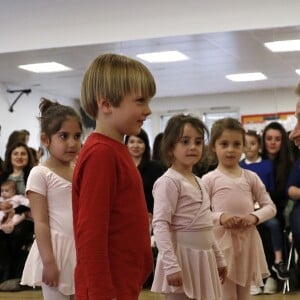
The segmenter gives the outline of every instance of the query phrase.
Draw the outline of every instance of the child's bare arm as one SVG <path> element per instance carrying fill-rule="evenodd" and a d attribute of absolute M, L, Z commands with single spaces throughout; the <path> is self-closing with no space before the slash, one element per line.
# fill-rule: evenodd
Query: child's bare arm
<path fill-rule="evenodd" d="M 33 217 L 34 221 L 35 233 L 37 244 L 42 261 L 43 265 L 42 281 L 47 285 L 54 287 L 58 287 L 59 277 L 59 272 L 53 252 L 51 241 L 51 236 L 49 222 L 47 203 L 47 198 L 40 194 L 35 192 L 29 191 L 28 193 L 28 197 L 30 201 L 31 210 Z"/>

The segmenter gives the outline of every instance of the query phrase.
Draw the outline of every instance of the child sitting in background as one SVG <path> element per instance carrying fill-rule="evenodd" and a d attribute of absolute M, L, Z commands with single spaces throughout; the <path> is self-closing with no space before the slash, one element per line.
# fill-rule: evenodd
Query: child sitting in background
<path fill-rule="evenodd" d="M 274 179 L 273 166 L 271 161 L 266 159 L 262 159 L 260 152 L 261 146 L 261 137 L 256 131 L 252 130 L 248 130 L 245 134 L 245 145 L 244 150 L 245 158 L 240 162 L 240 166 L 245 169 L 251 170 L 257 174 L 265 185 L 267 191 L 269 192 L 274 190 Z"/>
<path fill-rule="evenodd" d="M 12 232 L 14 228 L 14 226 L 22 222 L 26 218 L 25 213 L 16 214 L 14 209 L 21 205 L 29 207 L 29 200 L 22 195 L 16 195 L 16 182 L 12 180 L 8 180 L 3 182 L 1 186 L 1 193 L 0 202 L 7 202 L 10 204 L 7 209 L 0 211 L 0 229 L 4 231 L 4 232 L 8 234 Z"/>

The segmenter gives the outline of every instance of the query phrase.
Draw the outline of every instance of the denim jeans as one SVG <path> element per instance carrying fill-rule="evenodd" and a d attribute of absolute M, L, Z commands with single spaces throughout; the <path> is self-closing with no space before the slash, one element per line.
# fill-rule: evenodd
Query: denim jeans
<path fill-rule="evenodd" d="M 279 220 L 275 217 L 273 217 L 273 218 L 262 223 L 269 229 L 271 236 L 272 242 L 274 251 L 283 250 L 283 231 Z"/>
<path fill-rule="evenodd" d="M 296 202 L 296 203 L 290 215 L 290 225 L 293 237 L 294 244 L 296 249 L 297 249 L 298 255 L 300 252 L 299 253 L 300 249 L 300 202 Z"/>

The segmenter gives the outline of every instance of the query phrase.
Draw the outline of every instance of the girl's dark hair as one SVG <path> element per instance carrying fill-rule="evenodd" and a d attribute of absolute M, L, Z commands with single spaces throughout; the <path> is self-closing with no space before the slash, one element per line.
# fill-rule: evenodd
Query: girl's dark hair
<path fill-rule="evenodd" d="M 139 138 L 143 141 L 143 142 L 145 146 L 145 150 L 142 156 L 142 158 L 140 164 L 139 163 L 138 168 L 141 172 L 143 169 L 143 168 L 146 164 L 146 163 L 150 161 L 150 145 L 148 136 L 145 130 L 141 129 L 140 133 L 135 136 Z M 130 136 L 126 135 L 125 138 L 125 143 L 127 146 Z"/>
<path fill-rule="evenodd" d="M 154 140 L 152 152 L 152 159 L 158 161 L 162 161 L 161 144 L 163 136 L 163 134 L 162 132 L 157 134 Z"/>
<path fill-rule="evenodd" d="M 50 140 L 51 136 L 57 132 L 58 132 L 61 127 L 63 122 L 64 122 L 70 118 L 73 118 L 77 120 L 81 130 L 82 130 L 82 123 L 80 117 L 77 113 L 72 107 L 63 105 L 58 103 L 59 102 L 54 102 L 45 98 L 41 98 L 41 102 L 39 106 L 40 111 L 40 115 L 39 119 L 41 127 L 41 131 L 45 133 Z"/>
<path fill-rule="evenodd" d="M 281 146 L 279 151 L 273 161 L 274 168 L 275 172 L 275 183 L 276 189 L 285 190 L 288 176 L 291 169 L 292 163 L 293 165 L 293 160 L 291 146 L 287 132 L 281 124 L 277 122 L 271 122 L 264 128 L 262 136 L 262 158 L 269 159 L 268 154 L 265 143 L 265 139 L 267 131 L 271 129 L 276 130 L 280 132 L 282 137 Z"/>
<path fill-rule="evenodd" d="M 166 166 L 170 166 L 173 163 L 174 159 L 173 155 L 173 151 L 177 142 L 179 141 L 182 136 L 185 124 L 189 124 L 193 127 L 202 135 L 204 140 L 206 134 L 208 138 L 209 133 L 207 128 L 203 122 L 198 118 L 191 115 L 178 114 L 170 118 L 164 131 L 161 145 L 162 157 L 164 162 Z M 204 150 L 204 142 L 203 144 L 203 152 Z"/>
<path fill-rule="evenodd" d="M 7 179 L 10 174 L 13 173 L 13 166 L 11 160 L 11 155 L 14 150 L 19 147 L 23 147 L 26 151 L 28 156 L 28 162 L 26 166 L 23 168 L 24 180 L 25 185 L 27 183 L 27 179 L 30 171 L 34 165 L 34 161 L 32 153 L 28 146 L 24 143 L 20 142 L 16 142 L 15 144 L 11 145 L 9 149 L 8 148 L 5 154 L 4 167 L 3 180 Z"/>
<path fill-rule="evenodd" d="M 26 143 L 26 139 L 27 135 L 25 131 L 23 130 L 15 130 L 9 135 L 6 146 L 6 150 L 7 150 L 13 145 L 18 142 Z"/>
<path fill-rule="evenodd" d="M 256 138 L 257 141 L 260 146 L 262 143 L 260 134 L 259 134 L 254 130 L 247 130 L 245 133 L 245 135 L 251 136 Z"/>

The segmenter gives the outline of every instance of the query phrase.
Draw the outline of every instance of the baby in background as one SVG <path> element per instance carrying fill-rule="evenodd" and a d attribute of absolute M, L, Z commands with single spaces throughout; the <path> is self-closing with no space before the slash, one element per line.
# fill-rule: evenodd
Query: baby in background
<path fill-rule="evenodd" d="M 1 186 L 1 194 L 0 201 L 2 210 L 0 212 L 0 230 L 3 230 L 7 234 L 11 233 L 16 225 L 22 222 L 26 217 L 24 212 L 19 214 L 15 213 L 15 208 L 21 205 L 29 208 L 29 200 L 22 195 L 16 195 L 16 185 L 15 181 L 11 180 L 6 180 L 8 181 L 3 182 Z"/>

